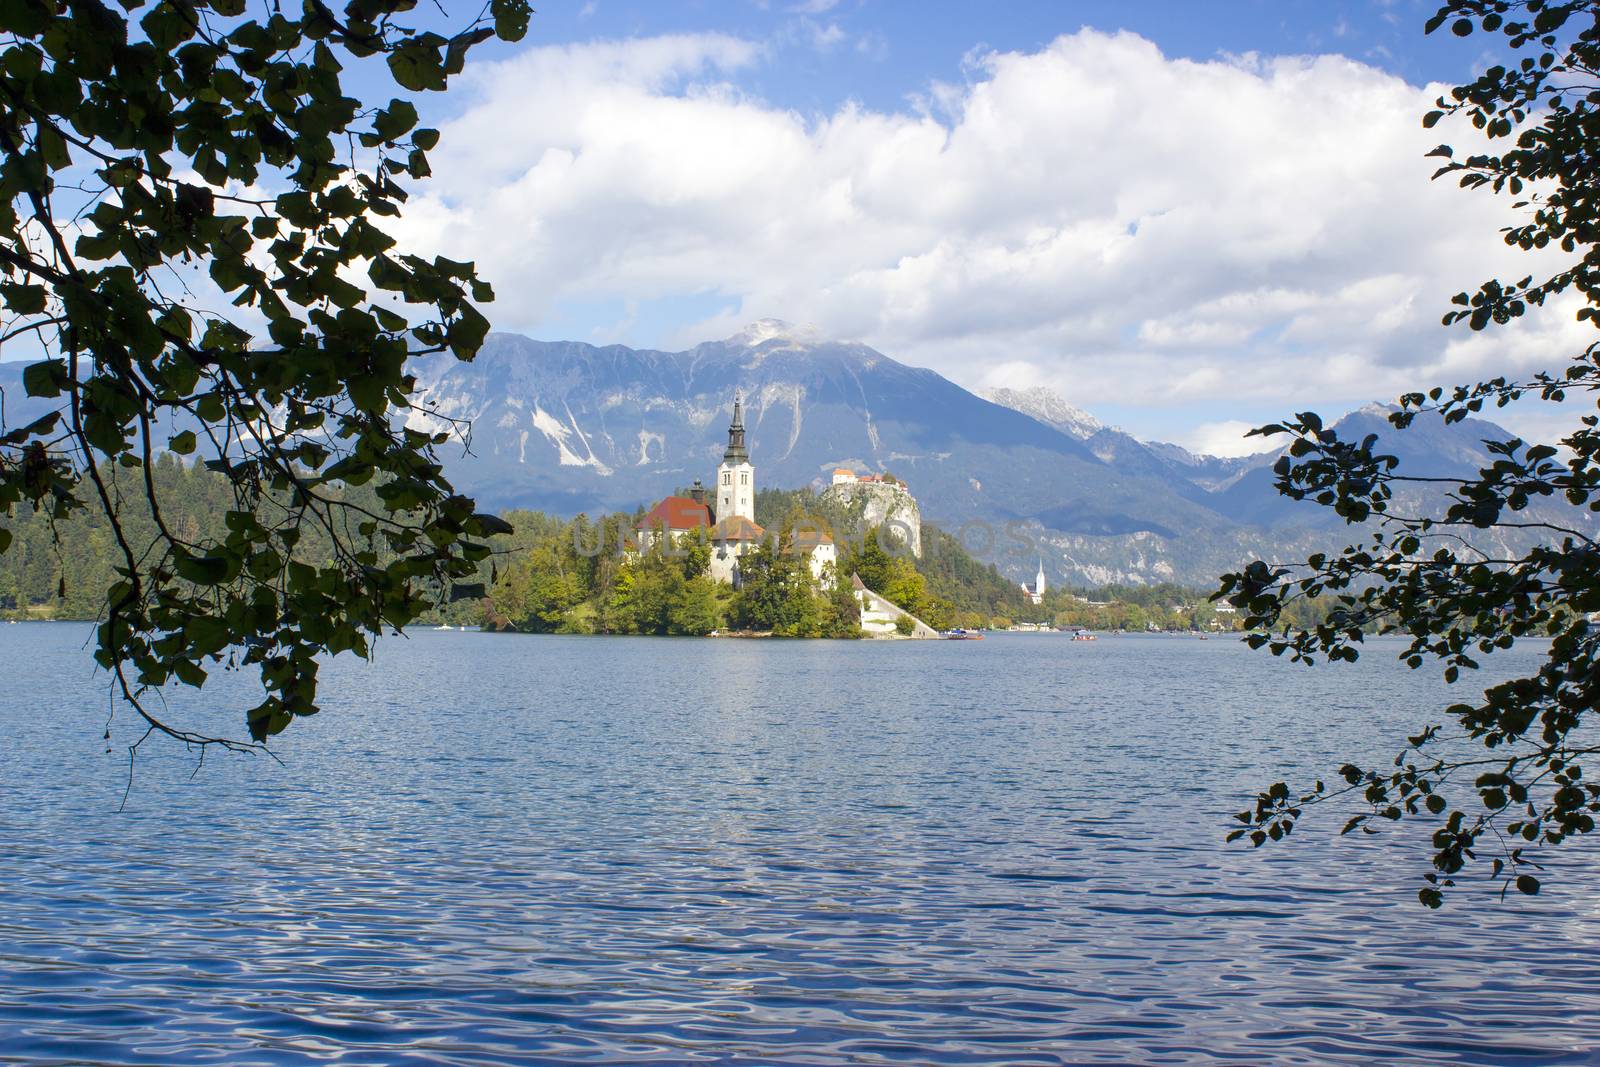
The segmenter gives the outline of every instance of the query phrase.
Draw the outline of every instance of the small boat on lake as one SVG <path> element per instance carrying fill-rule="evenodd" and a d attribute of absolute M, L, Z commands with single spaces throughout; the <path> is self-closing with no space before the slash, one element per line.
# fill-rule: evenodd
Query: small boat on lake
<path fill-rule="evenodd" d="M 1096 635 L 1087 629 L 1078 629 L 1071 632 L 1071 640 L 1078 641 L 1092 641 L 1096 640 Z"/>
<path fill-rule="evenodd" d="M 983 640 L 985 636 L 980 632 L 967 630 L 960 628 L 945 631 L 943 636 L 949 640 Z"/>

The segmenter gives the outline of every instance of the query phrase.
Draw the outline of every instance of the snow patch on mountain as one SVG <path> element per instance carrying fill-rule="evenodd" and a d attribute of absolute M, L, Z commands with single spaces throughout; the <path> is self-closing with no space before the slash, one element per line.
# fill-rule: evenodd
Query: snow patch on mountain
<path fill-rule="evenodd" d="M 802 410 L 805 388 L 802 383 L 775 383 L 764 386 L 748 401 L 750 409 L 755 412 L 755 426 L 759 427 L 764 424 L 769 411 L 776 415 L 775 407 L 788 406 L 791 410 L 790 423 L 785 451 L 779 458 L 780 462 L 789 458 L 800 441 L 803 427 L 803 415 Z"/>
<path fill-rule="evenodd" d="M 612 474 L 612 470 L 594 455 L 582 433 L 574 426 L 567 426 L 535 403 L 532 420 L 535 427 L 557 448 L 559 465 L 564 466 L 589 467 L 604 475 Z M 589 455 L 585 457 L 579 455 L 571 448 L 570 439 L 575 434 Z"/>
<path fill-rule="evenodd" d="M 796 326 L 780 319 L 764 318 L 751 323 L 723 342 L 730 346 L 754 348 L 775 340 L 791 342 L 793 347 L 816 343 L 819 338 L 816 328 L 808 325 Z"/>
<path fill-rule="evenodd" d="M 1065 433 L 1077 440 L 1086 440 L 1108 427 L 1087 412 L 1068 403 L 1056 392 L 1046 387 L 1037 386 L 1022 390 L 999 388 L 980 395 L 994 403 L 1018 411 Z"/>
<path fill-rule="evenodd" d="M 435 414 L 432 410 L 416 406 L 406 410 L 404 425 L 410 429 L 429 434 L 449 433 L 453 437 L 464 441 L 467 429 Z"/>
<path fill-rule="evenodd" d="M 658 451 L 657 460 L 664 459 L 665 455 L 665 438 L 663 434 L 654 432 L 641 428 L 638 435 L 639 455 L 636 465 L 643 466 L 648 465 L 650 461 L 650 444 L 655 444 Z"/>

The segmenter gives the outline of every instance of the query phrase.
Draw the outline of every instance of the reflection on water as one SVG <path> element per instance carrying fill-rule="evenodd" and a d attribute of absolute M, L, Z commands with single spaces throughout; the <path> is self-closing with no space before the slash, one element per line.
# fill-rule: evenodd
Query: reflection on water
<path fill-rule="evenodd" d="M 973 643 L 873 644 L 534 638 L 432 632 L 382 646 L 377 666 L 339 662 L 326 669 L 326 712 L 283 737 L 284 768 L 263 760 L 194 759 L 168 746 L 141 760 L 128 811 L 117 815 L 132 725 L 119 718 L 111 754 L 99 739 L 107 702 L 74 626 L 0 627 L 0 1062 L 302 1064 L 796 1064 L 1589 1063 L 1600 1046 L 1600 998 L 1592 991 L 1599 920 L 1577 852 L 1538 900 L 1493 903 L 1486 889 L 1430 914 L 1414 903 L 1423 854 L 1398 836 L 1330 841 L 1337 819 L 1308 823 L 1285 848 L 1254 853 L 1221 846 L 1224 820 L 1246 792 L 1296 765 L 1316 775 L 1361 750 L 1387 750 L 1441 694 L 1433 681 L 1374 656 L 1350 670 L 1295 669 L 1225 642 L 1134 638 L 1084 643 L 1031 634 Z"/>

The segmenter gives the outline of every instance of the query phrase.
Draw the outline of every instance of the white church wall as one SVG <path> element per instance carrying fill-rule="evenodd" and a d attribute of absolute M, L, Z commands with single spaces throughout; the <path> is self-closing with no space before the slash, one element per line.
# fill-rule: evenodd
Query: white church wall
<path fill-rule="evenodd" d="M 717 502 L 716 517 L 719 522 L 731 516 L 741 516 L 754 522 L 755 515 L 754 508 L 755 481 L 753 464 L 747 462 L 731 463 L 723 462 L 717 469 Z"/>
<path fill-rule="evenodd" d="M 837 553 L 835 545 L 831 543 L 820 543 L 812 549 L 810 556 L 810 569 L 814 580 L 821 581 L 827 568 L 834 568 L 837 562 Z"/>

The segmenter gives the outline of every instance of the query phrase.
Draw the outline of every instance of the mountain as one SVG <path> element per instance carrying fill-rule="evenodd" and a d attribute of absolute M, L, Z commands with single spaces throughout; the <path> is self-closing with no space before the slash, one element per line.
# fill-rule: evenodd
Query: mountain
<path fill-rule="evenodd" d="M 1143 441 L 1105 423 L 1069 403 L 1048 387 L 1034 387 L 1024 390 L 1001 388 L 982 394 L 994 402 L 1024 413 L 1084 443 L 1104 462 L 1168 481 L 1179 492 L 1198 500 L 1227 485 L 1253 466 L 1270 465 L 1274 453 L 1231 458 L 1195 454 L 1175 444 Z M 1200 497 L 1193 497 L 1194 488 L 1202 491 Z"/>
<path fill-rule="evenodd" d="M 1172 580 L 1203 585 L 1252 557 L 1286 558 L 1342 547 L 1355 534 L 1327 509 L 1277 496 L 1270 469 L 1276 453 L 1237 458 L 1197 456 L 1174 445 L 1142 442 L 1041 390 L 999 392 L 984 400 L 928 370 L 909 367 L 863 345 L 828 340 L 769 319 L 728 338 L 674 353 L 493 335 L 470 366 L 442 356 L 419 364 L 419 384 L 442 415 L 474 420 L 473 455 L 446 459 L 460 485 L 492 504 L 530 506 L 559 511 L 633 509 L 697 478 L 709 479 L 724 446 L 733 395 L 743 392 L 751 450 L 762 485 L 789 488 L 826 485 L 835 466 L 891 472 L 909 483 L 928 520 L 959 534 L 970 550 L 1019 578 L 1030 577 L 1041 555 L 1052 582 L 1097 583 Z M 1343 435 L 1373 432 L 1412 469 L 1470 474 L 1489 459 L 1480 441 L 1512 436 L 1493 424 L 1470 420 L 1453 428 L 1428 418 L 1402 434 L 1389 426 L 1381 409 L 1369 407 L 1334 425 Z"/>
<path fill-rule="evenodd" d="M 726 443 L 726 426 L 735 392 L 744 395 L 749 446 L 763 484 L 782 488 L 826 484 L 836 466 L 891 472 L 909 483 L 928 520 L 948 526 L 988 524 L 992 538 L 973 525 L 968 539 L 1003 541 L 1005 524 L 1031 522 L 1085 536 L 1123 536 L 1143 532 L 1163 537 L 1227 524 L 1205 507 L 1184 499 L 1163 482 L 1104 463 L 1083 443 L 1031 417 L 977 397 L 929 370 L 907 367 L 863 345 L 820 340 L 780 323 L 765 320 L 732 337 L 675 353 L 492 335 L 472 365 L 436 356 L 417 364 L 419 386 L 437 416 L 473 421 L 472 453 L 447 459 L 453 476 L 464 488 L 495 504 L 567 511 L 633 508 L 697 478 L 709 479 Z M 441 427 L 444 422 L 420 416 L 418 426 Z"/>
<path fill-rule="evenodd" d="M 1080 441 L 1087 441 L 1108 427 L 1087 412 L 1068 403 L 1057 393 L 1047 387 L 1033 387 L 1025 390 L 1001 388 L 980 394 L 995 403 L 1023 413 Z"/>
<path fill-rule="evenodd" d="M 1370 434 L 1378 438 L 1376 450 L 1398 457 L 1401 474 L 1430 478 L 1465 478 L 1475 476 L 1479 469 L 1493 461 L 1481 444 L 1486 440 L 1504 441 L 1516 436 L 1498 425 L 1483 419 L 1466 419 L 1452 426 L 1433 414 L 1417 418 L 1405 431 L 1396 431 L 1387 417 L 1399 408 L 1373 402 L 1339 419 L 1332 427 L 1343 440 L 1360 441 Z M 1302 507 L 1272 491 L 1274 477 L 1271 467 L 1278 453 L 1270 454 L 1215 496 L 1217 506 L 1243 522 L 1269 528 L 1303 525 L 1308 519 Z M 1403 487 L 1396 490 L 1397 499 L 1415 509 L 1433 504 L 1433 494 L 1419 488 Z M 1339 524 L 1338 518 L 1324 508 L 1323 524 Z M 1542 512 L 1552 506 L 1547 504 L 1534 509 Z"/>
<path fill-rule="evenodd" d="M 778 488 L 825 485 L 835 467 L 894 474 L 909 483 L 925 519 L 958 535 L 972 552 L 1019 579 L 1031 577 L 1041 556 L 1052 585 L 1175 580 L 1201 586 L 1252 557 L 1287 558 L 1340 547 L 1356 535 L 1326 509 L 1282 499 L 1272 487 L 1271 454 L 1235 460 L 1192 455 L 1176 446 L 1141 442 L 1040 391 L 995 393 L 1001 404 L 972 394 L 931 371 L 906 366 L 864 345 L 827 340 L 769 319 L 728 338 L 673 352 L 536 340 L 495 332 L 470 365 L 443 354 L 415 361 L 420 403 L 408 421 L 433 431 L 470 420 L 470 439 L 440 450 L 453 481 L 491 508 L 529 507 L 565 514 L 636 509 L 698 479 L 709 482 L 724 448 L 734 395 L 743 394 L 748 443 L 761 485 Z M 1470 474 L 1489 460 L 1480 441 L 1512 436 L 1493 424 L 1474 419 L 1448 428 L 1439 419 L 1420 419 L 1411 431 L 1393 431 L 1380 407 L 1352 413 L 1335 426 L 1343 436 L 1373 432 L 1416 473 Z M 0 362 L 0 390 L 8 423 L 18 426 L 44 409 L 22 394 L 19 364 Z"/>

